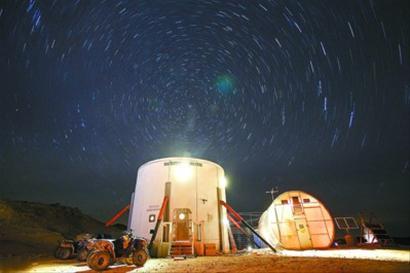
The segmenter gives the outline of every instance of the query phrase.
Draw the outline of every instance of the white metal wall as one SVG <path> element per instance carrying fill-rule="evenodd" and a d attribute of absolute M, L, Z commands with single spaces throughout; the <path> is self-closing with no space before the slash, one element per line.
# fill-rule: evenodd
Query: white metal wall
<path fill-rule="evenodd" d="M 224 252 L 229 252 L 228 231 L 223 219 L 226 219 L 226 209 L 221 209 L 222 215 L 218 213 L 218 203 L 217 188 L 219 187 L 221 194 L 221 200 L 226 201 L 225 189 L 223 185 L 224 171 L 220 166 L 212 162 L 206 160 L 191 158 L 166 158 L 148 162 L 141 166 L 138 171 L 137 179 L 128 226 L 136 236 L 140 236 L 149 239 L 151 238 L 150 230 L 155 228 L 155 222 L 148 222 L 148 217 L 154 213 L 157 217 L 164 195 L 166 182 L 171 182 L 170 207 L 170 221 L 172 221 L 172 213 L 175 208 L 188 208 L 192 211 L 191 218 L 194 224 L 204 223 L 205 230 L 202 235 L 204 243 L 215 243 L 219 249 L 219 243 L 222 242 L 222 247 Z M 190 169 L 188 175 L 181 177 L 181 164 L 183 164 L 183 168 Z M 162 229 L 159 230 L 156 241 L 161 240 L 162 236 Z M 221 234 L 219 233 L 221 224 Z"/>

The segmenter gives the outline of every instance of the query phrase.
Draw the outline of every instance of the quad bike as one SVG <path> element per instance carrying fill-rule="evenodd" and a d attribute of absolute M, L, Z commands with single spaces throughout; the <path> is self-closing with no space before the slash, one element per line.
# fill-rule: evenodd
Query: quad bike
<path fill-rule="evenodd" d="M 85 247 L 87 245 L 87 241 L 83 240 L 79 241 L 71 240 L 63 240 L 59 245 L 56 250 L 55 253 L 55 257 L 59 259 L 63 259 L 64 260 L 72 258 L 76 256 L 78 260 L 83 261 L 85 260 L 88 254 L 88 252 Z"/>
<path fill-rule="evenodd" d="M 55 252 L 55 257 L 59 259 L 63 259 L 64 260 L 76 257 L 80 261 L 85 261 L 88 255 L 88 251 L 87 246 L 91 240 L 92 242 L 94 237 L 92 234 L 85 233 L 87 234 L 78 234 L 74 240 L 65 240 L 61 241 Z"/>
<path fill-rule="evenodd" d="M 131 265 L 135 265 L 139 267 L 143 266 L 149 257 L 148 253 L 146 240 L 142 238 L 134 238 L 130 235 L 127 234 L 113 241 L 109 240 L 95 240 L 87 245 L 89 252 L 87 259 L 87 265 L 92 269 L 98 271 L 104 270 L 114 263 L 119 262 Z"/>

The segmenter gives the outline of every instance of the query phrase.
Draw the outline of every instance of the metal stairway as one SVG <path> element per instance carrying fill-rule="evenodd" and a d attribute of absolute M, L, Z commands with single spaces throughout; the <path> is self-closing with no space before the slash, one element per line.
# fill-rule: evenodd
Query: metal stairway
<path fill-rule="evenodd" d="M 171 244 L 170 255 L 171 257 L 180 256 L 192 256 L 194 255 L 193 250 L 193 245 L 191 241 L 173 241 Z"/>

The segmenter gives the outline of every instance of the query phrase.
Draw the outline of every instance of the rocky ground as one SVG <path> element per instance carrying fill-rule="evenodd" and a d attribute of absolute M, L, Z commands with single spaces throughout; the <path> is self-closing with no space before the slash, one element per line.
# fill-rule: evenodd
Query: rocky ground
<path fill-rule="evenodd" d="M 365 259 L 352 259 L 308 257 L 297 257 L 278 255 L 265 252 L 256 252 L 239 255 L 234 255 L 211 257 L 205 257 L 189 258 L 185 260 L 161 259 L 151 259 L 141 268 L 137 268 L 133 266 L 119 265 L 118 264 L 103 272 L 112 273 L 124 273 L 129 272 L 138 273 L 198 273 L 202 272 L 207 273 L 236 273 L 240 272 L 249 273 L 289 272 L 308 273 L 312 272 L 323 273 L 360 273 L 364 272 L 375 273 L 406 273 L 410 272 L 410 252 L 406 251 L 409 256 L 409 261 L 401 259 L 403 261 L 385 261 Z M 61 261 L 53 259 L 43 259 L 32 260 L 31 262 L 14 269 L 15 272 L 68 272 L 72 273 L 77 272 L 94 273 L 95 271 L 89 269 L 85 263 L 79 263 L 75 261 Z"/>
<path fill-rule="evenodd" d="M 12 201 L 0 200 L 0 262 L 5 259 L 17 256 L 32 256 L 36 257 L 53 253 L 59 241 L 63 239 L 73 239 L 77 234 L 84 233 L 109 233 L 117 237 L 122 231 L 117 228 L 105 228 L 103 223 L 84 214 L 77 208 L 68 207 L 57 204 L 46 204 L 22 201 Z"/>
<path fill-rule="evenodd" d="M 58 260 L 52 257 L 53 253 L 58 241 L 64 238 L 73 238 L 76 234 L 84 232 L 99 233 L 111 233 L 115 236 L 121 233 L 120 229 L 106 229 L 102 223 L 82 213 L 79 209 L 62 206 L 58 204 L 44 204 L 16 201 L 8 201 L 0 200 L 0 273 L 7 272 L 38 272 L 42 273 L 55 272 L 92 272 L 84 262 L 80 263 L 74 259 L 66 261 Z M 403 250 L 392 251 L 388 250 L 348 250 L 305 251 L 284 251 L 279 254 L 273 254 L 269 251 L 256 251 L 246 252 L 239 255 L 230 255 L 211 257 L 200 257 L 177 261 L 170 259 L 150 259 L 143 268 L 136 268 L 132 266 L 116 265 L 104 272 L 117 273 L 133 272 L 150 273 L 200 273 L 228 273 L 247 272 L 251 273 L 288 272 L 358 273 L 363 272 L 375 273 L 389 272 L 393 273 L 410 272 L 410 250 Z"/>

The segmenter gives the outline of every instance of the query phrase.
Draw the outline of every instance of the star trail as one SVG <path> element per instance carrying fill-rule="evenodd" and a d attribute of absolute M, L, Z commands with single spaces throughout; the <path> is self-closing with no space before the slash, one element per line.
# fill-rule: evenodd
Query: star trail
<path fill-rule="evenodd" d="M 229 176 L 228 200 L 241 211 L 265 210 L 271 201 L 263 192 L 276 185 L 281 190 L 300 189 L 319 197 L 335 215 L 355 215 L 362 211 L 373 211 L 395 232 L 402 235 L 410 229 L 408 198 L 410 191 L 410 67 L 409 62 L 410 14 L 408 1 L 218 1 L 80 1 L 7 1 L 0 2 L 0 67 L 1 71 L 0 198 L 56 202 L 80 207 L 92 215 L 104 220 L 129 201 L 134 186 L 137 167 L 146 161 L 167 156 L 191 156 L 209 159 L 222 165 Z"/>

